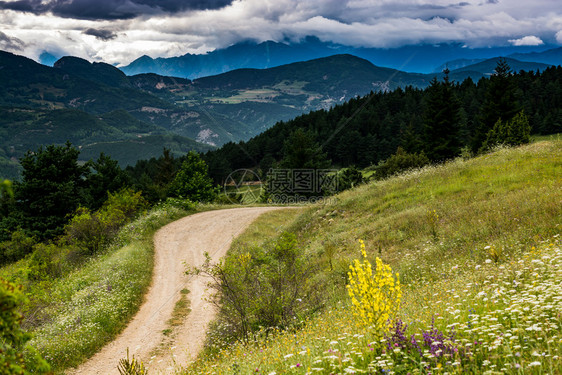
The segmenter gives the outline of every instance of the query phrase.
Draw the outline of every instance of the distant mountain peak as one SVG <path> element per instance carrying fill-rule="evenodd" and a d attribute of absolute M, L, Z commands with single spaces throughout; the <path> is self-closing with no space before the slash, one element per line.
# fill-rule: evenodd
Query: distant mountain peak
<path fill-rule="evenodd" d="M 90 62 L 82 58 L 73 56 L 63 56 L 52 65 L 54 66 L 52 67 L 61 69 L 70 65 L 73 66 L 88 67 L 91 65 Z"/>
<path fill-rule="evenodd" d="M 53 68 L 58 69 L 65 72 L 82 78 L 101 83 L 109 86 L 118 87 L 128 87 L 130 84 L 125 74 L 117 68 L 109 64 L 101 62 L 102 63 L 94 62 L 92 63 L 82 58 L 71 56 L 65 56 L 54 63 Z"/>

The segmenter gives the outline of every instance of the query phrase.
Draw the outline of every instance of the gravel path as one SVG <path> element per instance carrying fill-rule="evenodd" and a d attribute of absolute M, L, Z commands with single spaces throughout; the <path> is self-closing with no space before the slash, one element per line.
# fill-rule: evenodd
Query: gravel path
<path fill-rule="evenodd" d="M 77 369 L 67 372 L 69 374 L 118 374 L 117 367 L 120 359 L 125 357 L 128 347 L 130 355 L 142 360 L 148 368 L 151 375 L 173 373 L 173 363 L 186 364 L 189 360 L 194 359 L 202 348 L 208 326 L 215 316 L 215 312 L 211 304 L 205 301 L 206 292 L 206 281 L 203 277 L 185 276 L 186 265 L 199 266 L 205 261 L 204 255 L 207 251 L 215 262 L 226 254 L 232 241 L 262 213 L 280 208 L 274 207 L 253 207 L 221 210 L 204 212 L 183 218 L 160 229 L 155 236 L 155 266 L 151 286 L 139 311 L 123 332 L 112 342 Z M 180 299 L 180 291 L 186 287 L 189 291 L 188 295 L 191 311 L 181 326 L 175 328 L 172 334 L 167 336 L 163 334 L 176 302 Z"/>

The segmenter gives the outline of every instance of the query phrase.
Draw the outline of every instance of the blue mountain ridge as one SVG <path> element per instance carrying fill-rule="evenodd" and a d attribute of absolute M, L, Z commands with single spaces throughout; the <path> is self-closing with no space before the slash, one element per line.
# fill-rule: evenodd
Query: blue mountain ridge
<path fill-rule="evenodd" d="M 309 37 L 298 43 L 289 43 L 269 41 L 258 43 L 250 41 L 239 43 L 223 49 L 219 49 L 203 54 L 187 54 L 175 57 L 154 59 L 146 55 L 139 58 L 120 69 L 128 75 L 143 73 L 154 73 L 167 76 L 173 76 L 192 79 L 214 75 L 241 68 L 265 69 L 295 62 L 305 61 L 340 54 L 350 54 L 367 60 L 380 67 L 386 67 L 408 72 L 429 73 L 442 71 L 443 65 L 447 64 L 450 70 L 499 56 L 507 56 L 523 61 L 533 61 L 555 65 L 562 64 L 562 48 L 553 48 L 549 46 L 530 47 L 526 46 L 516 47 L 512 46 L 488 48 L 466 48 L 460 44 L 448 44 L 405 46 L 397 48 L 369 48 L 346 46 L 322 41 L 314 37 Z M 460 63 L 452 61 L 460 59 L 468 60 Z"/>

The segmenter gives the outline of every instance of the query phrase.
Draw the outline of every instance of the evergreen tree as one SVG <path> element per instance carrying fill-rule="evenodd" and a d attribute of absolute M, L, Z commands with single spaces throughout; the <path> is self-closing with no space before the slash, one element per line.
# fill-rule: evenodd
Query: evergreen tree
<path fill-rule="evenodd" d="M 424 112 L 423 125 L 424 152 L 429 159 L 433 161 L 443 161 L 457 156 L 460 152 L 461 147 L 460 138 L 460 102 L 453 91 L 453 86 L 448 77 L 448 70 L 445 70 L 445 77 L 443 83 L 438 82 L 436 78 L 433 79 L 430 86 L 427 90 L 426 107 Z"/>
<path fill-rule="evenodd" d="M 487 138 L 480 151 L 486 150 L 496 145 L 500 145 L 515 146 L 527 143 L 529 143 L 531 127 L 527 117 L 522 110 L 510 121 L 503 121 L 499 119 L 487 135 Z"/>
<path fill-rule="evenodd" d="M 490 132 L 498 120 L 509 121 L 520 111 L 520 106 L 516 98 L 516 89 L 510 67 L 504 59 L 499 59 L 494 73 L 490 78 L 485 95 L 485 100 L 482 106 L 478 126 L 473 136 L 471 144 L 473 152 L 477 152 L 480 149 L 487 137 L 488 132 Z"/>
<path fill-rule="evenodd" d="M 21 163 L 23 169 L 21 182 L 16 185 L 15 193 L 16 203 L 16 215 L 20 215 L 22 229 L 42 240 L 52 238 L 62 233 L 63 227 L 67 222 L 70 214 L 74 212 L 80 204 L 84 204 L 83 189 L 83 178 L 87 171 L 87 167 L 78 165 L 79 151 L 68 143 L 64 146 L 47 146 L 44 150 L 41 146 L 37 152 L 27 152 Z"/>
<path fill-rule="evenodd" d="M 284 145 L 284 156 L 280 164 L 280 168 L 293 169 L 324 169 L 329 167 L 331 163 L 327 158 L 327 154 L 323 152 L 320 146 L 315 140 L 311 132 L 299 128 L 294 131 L 286 141 Z"/>
<path fill-rule="evenodd" d="M 172 181 L 175 174 L 179 165 L 169 149 L 164 147 L 162 156 L 158 160 L 158 166 L 154 182 L 155 183 L 160 186 L 166 186 Z"/>
<path fill-rule="evenodd" d="M 420 131 L 416 130 L 412 120 L 404 130 L 401 136 L 401 146 L 406 152 L 413 153 L 420 152 L 423 148 L 423 141 L 420 136 Z"/>
<path fill-rule="evenodd" d="M 169 189 L 170 195 L 177 197 L 186 198 L 192 201 L 211 202 L 218 196 L 218 187 L 214 186 L 212 180 L 208 174 L 208 165 L 203 161 L 198 153 L 190 151 L 171 184 Z"/>
<path fill-rule="evenodd" d="M 127 174 L 119 167 L 118 162 L 102 152 L 97 160 L 87 164 L 92 169 L 92 173 L 88 174 L 85 183 L 87 190 L 88 208 L 95 210 L 99 209 L 108 198 L 108 193 L 114 193 L 129 185 L 129 179 Z"/>

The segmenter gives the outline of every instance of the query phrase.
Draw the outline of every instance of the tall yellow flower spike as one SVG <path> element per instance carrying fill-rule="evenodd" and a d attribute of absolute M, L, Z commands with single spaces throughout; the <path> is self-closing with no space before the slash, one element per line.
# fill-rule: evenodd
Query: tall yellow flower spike
<path fill-rule="evenodd" d="M 381 259 L 377 257 L 375 260 L 375 267 L 374 272 L 371 264 L 367 258 L 364 241 L 359 240 L 362 258 L 362 262 L 357 259 L 353 260 L 348 273 L 349 283 L 347 286 L 348 293 L 351 299 L 354 315 L 359 322 L 364 325 L 372 328 L 377 332 L 382 334 L 388 327 L 390 323 L 390 319 L 394 317 L 398 311 L 401 297 L 401 292 L 398 272 L 394 278 L 390 265 L 383 263 Z"/>

